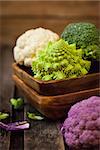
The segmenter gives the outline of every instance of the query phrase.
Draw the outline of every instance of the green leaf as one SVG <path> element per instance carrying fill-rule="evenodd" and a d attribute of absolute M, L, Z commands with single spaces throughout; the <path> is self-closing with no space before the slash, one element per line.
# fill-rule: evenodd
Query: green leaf
<path fill-rule="evenodd" d="M 41 116 L 37 115 L 33 113 L 27 112 L 27 115 L 29 119 L 36 120 L 42 120 L 45 119 Z"/>
<path fill-rule="evenodd" d="M 14 98 L 10 99 L 10 101 L 11 105 L 15 108 L 13 109 L 18 109 L 22 107 L 24 103 L 22 99 L 21 98 L 15 99 Z"/>
<path fill-rule="evenodd" d="M 9 114 L 0 112 L 0 120 L 1 120 L 5 119 L 9 117 Z"/>

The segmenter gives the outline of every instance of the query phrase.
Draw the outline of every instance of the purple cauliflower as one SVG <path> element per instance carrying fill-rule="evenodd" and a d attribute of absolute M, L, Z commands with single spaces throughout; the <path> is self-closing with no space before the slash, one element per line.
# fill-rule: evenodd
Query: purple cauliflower
<path fill-rule="evenodd" d="M 65 141 L 70 148 L 75 150 L 76 149 L 82 149 L 80 150 L 87 148 L 92 147 L 92 150 L 93 150 L 93 147 L 98 147 L 99 150 L 100 142 L 100 97 L 96 96 L 92 96 L 86 100 L 84 100 L 73 105 L 68 113 L 68 117 L 64 122 L 61 129 L 63 136 L 64 134 Z"/>

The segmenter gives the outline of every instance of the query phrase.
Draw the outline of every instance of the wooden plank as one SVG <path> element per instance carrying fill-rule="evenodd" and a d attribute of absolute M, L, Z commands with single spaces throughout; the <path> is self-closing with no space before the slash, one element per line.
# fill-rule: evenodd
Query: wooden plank
<path fill-rule="evenodd" d="M 53 31 L 58 32 L 56 33 L 61 34 L 64 29 L 64 27 L 68 24 L 73 22 L 84 21 L 93 23 L 97 25 L 98 28 L 99 26 L 99 19 L 97 18 L 89 18 L 87 17 L 83 18 L 73 17 L 75 18 L 67 19 L 68 18 L 64 19 L 60 19 L 60 22 L 59 19 L 47 19 L 31 18 L 16 18 L 18 19 L 14 18 L 13 19 L 5 18 L 7 19 L 2 19 L 1 29 L 2 29 L 0 37 L 1 40 L 0 43 L 4 44 L 13 45 L 14 47 L 16 39 L 16 38 L 26 31 L 27 30 L 32 29 L 30 28 L 42 27 L 50 29 Z"/>
<path fill-rule="evenodd" d="M 41 150 L 47 150 L 48 147 L 48 150 L 54 150 L 54 147 L 57 150 L 64 150 L 64 146 L 63 139 L 59 130 L 59 123 L 57 122 L 52 122 L 48 120 L 42 121 L 31 121 L 31 122 L 27 119 L 26 112 L 29 111 L 33 111 L 37 112 L 34 108 L 25 101 L 24 113 L 24 120 L 28 120 L 31 124 L 31 128 L 28 130 L 24 131 L 24 140 L 23 137 L 23 130 L 22 132 L 18 132 L 14 133 L 12 132 L 10 140 L 11 140 L 10 146 L 10 150 L 28 150 L 32 150 L 32 149 L 36 150 L 40 150 L 40 146 L 41 148 Z M 22 119 L 23 121 L 23 110 L 19 111 L 13 110 L 12 116 L 13 118 L 12 122 L 17 120 L 17 121 Z M 14 97 L 21 97 L 25 100 L 25 99 L 20 91 L 16 89 L 16 91 Z M 36 142 L 33 142 L 33 138 L 34 140 Z M 55 147 L 54 145 L 55 143 Z"/>
<path fill-rule="evenodd" d="M 17 1 L 3 2 L 2 0 L 1 4 L 2 8 L 2 14 L 0 14 L 0 15 L 4 17 L 13 16 L 25 16 L 29 15 L 44 16 L 54 16 L 63 17 L 67 16 L 71 17 L 80 16 L 99 16 L 99 1 Z M 26 10 L 27 8 L 27 12 Z"/>
<path fill-rule="evenodd" d="M 19 131 L 15 132 L 12 132 L 10 138 L 10 148 L 8 149 L 13 150 L 24 150 L 24 131 Z M 24 119 L 24 108 L 23 108 L 20 110 L 15 110 L 13 107 L 12 109 L 12 122 L 21 121 L 25 120 Z M 15 89 L 14 98 L 23 98 L 22 94 L 17 88 L 16 86 Z"/>
<path fill-rule="evenodd" d="M 10 134 L 5 135 L 7 134 L 3 135 L 2 137 L 0 134 L 0 150 L 9 150 L 10 138 Z"/>
<path fill-rule="evenodd" d="M 4 44 L 13 45 L 14 45 L 16 38 L 25 31 L 29 29 L 34 28 L 41 26 L 45 28 L 49 28 L 52 30 L 53 30 L 59 34 L 61 33 L 66 25 L 72 22 L 84 21 L 94 23 L 98 27 L 100 26 L 99 17 L 99 6 L 100 2 L 98 1 L 52 1 L 12 1 L 8 2 L 2 1 L 0 4 L 1 9 L 0 14 L 1 20 L 0 18 L 1 23 L 0 24 L 1 27 L 0 28 L 2 30 L 0 35 L 0 43 Z"/>
<path fill-rule="evenodd" d="M 97 88 L 85 90 L 77 92 L 61 95 L 53 96 L 46 96 L 40 95 L 34 90 L 28 86 L 21 80 L 15 75 L 13 75 L 13 80 L 15 81 L 16 87 L 17 85 L 19 89 L 22 90 L 25 95 L 32 105 L 40 112 L 49 118 L 53 119 L 54 120 L 60 119 L 61 118 L 65 116 L 66 115 L 66 111 L 75 103 L 82 100 L 83 99 L 91 97 L 89 96 L 100 95 L 100 89 L 99 87 Z"/>
<path fill-rule="evenodd" d="M 40 121 L 31 121 L 31 126 L 30 130 L 26 130 L 24 133 L 24 150 L 33 150 L 31 149 L 38 150 L 63 150 L 65 149 L 64 146 L 63 138 L 60 132 L 59 127 L 59 122 L 54 122 L 50 120 L 44 119 L 46 120 Z M 25 119 L 27 119 L 26 116 L 26 112 L 36 112 L 32 106 L 27 104 L 27 106 L 25 110 Z"/>
<path fill-rule="evenodd" d="M 0 61 L 1 69 L 0 75 L 1 81 L 1 85 L 0 85 L 1 87 L 0 92 L 1 90 L 0 97 L 0 98 L 2 102 L 2 110 L 5 109 L 3 110 L 7 109 L 5 110 L 9 111 L 9 97 L 10 99 L 13 95 L 14 88 L 12 78 L 12 64 L 13 60 L 12 53 L 11 49 L 8 47 L 3 47 L 5 48 L 0 48 L 0 53 L 1 57 Z"/>
<path fill-rule="evenodd" d="M 13 98 L 13 94 L 14 88 L 13 83 L 11 77 L 12 72 L 11 65 L 13 60 L 12 55 L 12 54 L 11 50 L 7 47 L 4 47 L 0 48 L 0 111 L 4 111 L 9 112 L 11 113 L 11 109 L 9 104 L 9 100 L 12 96 Z M 10 145 L 10 133 L 7 133 L 9 134 L 2 136 L 4 137 L 0 137 L 0 149 L 3 150 L 8 150 Z"/>

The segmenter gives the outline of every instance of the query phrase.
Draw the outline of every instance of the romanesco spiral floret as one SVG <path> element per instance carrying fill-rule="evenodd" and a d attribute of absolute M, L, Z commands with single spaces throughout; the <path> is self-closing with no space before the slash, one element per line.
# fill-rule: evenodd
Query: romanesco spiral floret
<path fill-rule="evenodd" d="M 73 78 L 87 74 L 89 70 L 90 66 L 90 61 L 83 60 L 82 57 L 82 49 L 77 49 L 76 51 L 76 45 L 74 44 L 70 44 L 70 45 L 62 39 L 59 40 L 59 41 L 52 43 L 50 42 L 46 48 L 38 53 L 37 57 L 35 61 L 34 60 L 32 64 L 32 68 L 34 75 L 34 77 L 43 80 L 57 80 L 69 78 Z"/>

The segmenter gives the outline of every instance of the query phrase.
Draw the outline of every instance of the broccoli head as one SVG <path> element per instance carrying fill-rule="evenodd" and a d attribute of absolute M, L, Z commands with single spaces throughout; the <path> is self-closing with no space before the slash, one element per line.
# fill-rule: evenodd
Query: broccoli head
<path fill-rule="evenodd" d="M 100 143 L 100 97 L 96 96 L 92 96 L 86 100 L 79 102 L 72 106 L 68 113 L 68 117 L 64 122 L 62 126 L 61 130 L 64 136 L 65 140 L 65 141 L 69 146 L 70 147 L 75 150 L 78 149 L 86 149 L 86 150 L 90 148 L 93 149 L 98 148 Z"/>
<path fill-rule="evenodd" d="M 69 44 L 76 43 L 77 48 L 84 48 L 88 46 L 89 45 L 98 45 L 99 41 L 99 34 L 97 29 L 95 25 L 91 23 L 79 22 L 81 23 L 72 23 L 67 26 L 66 27 L 63 32 L 61 36 L 66 42 L 67 40 Z"/>

